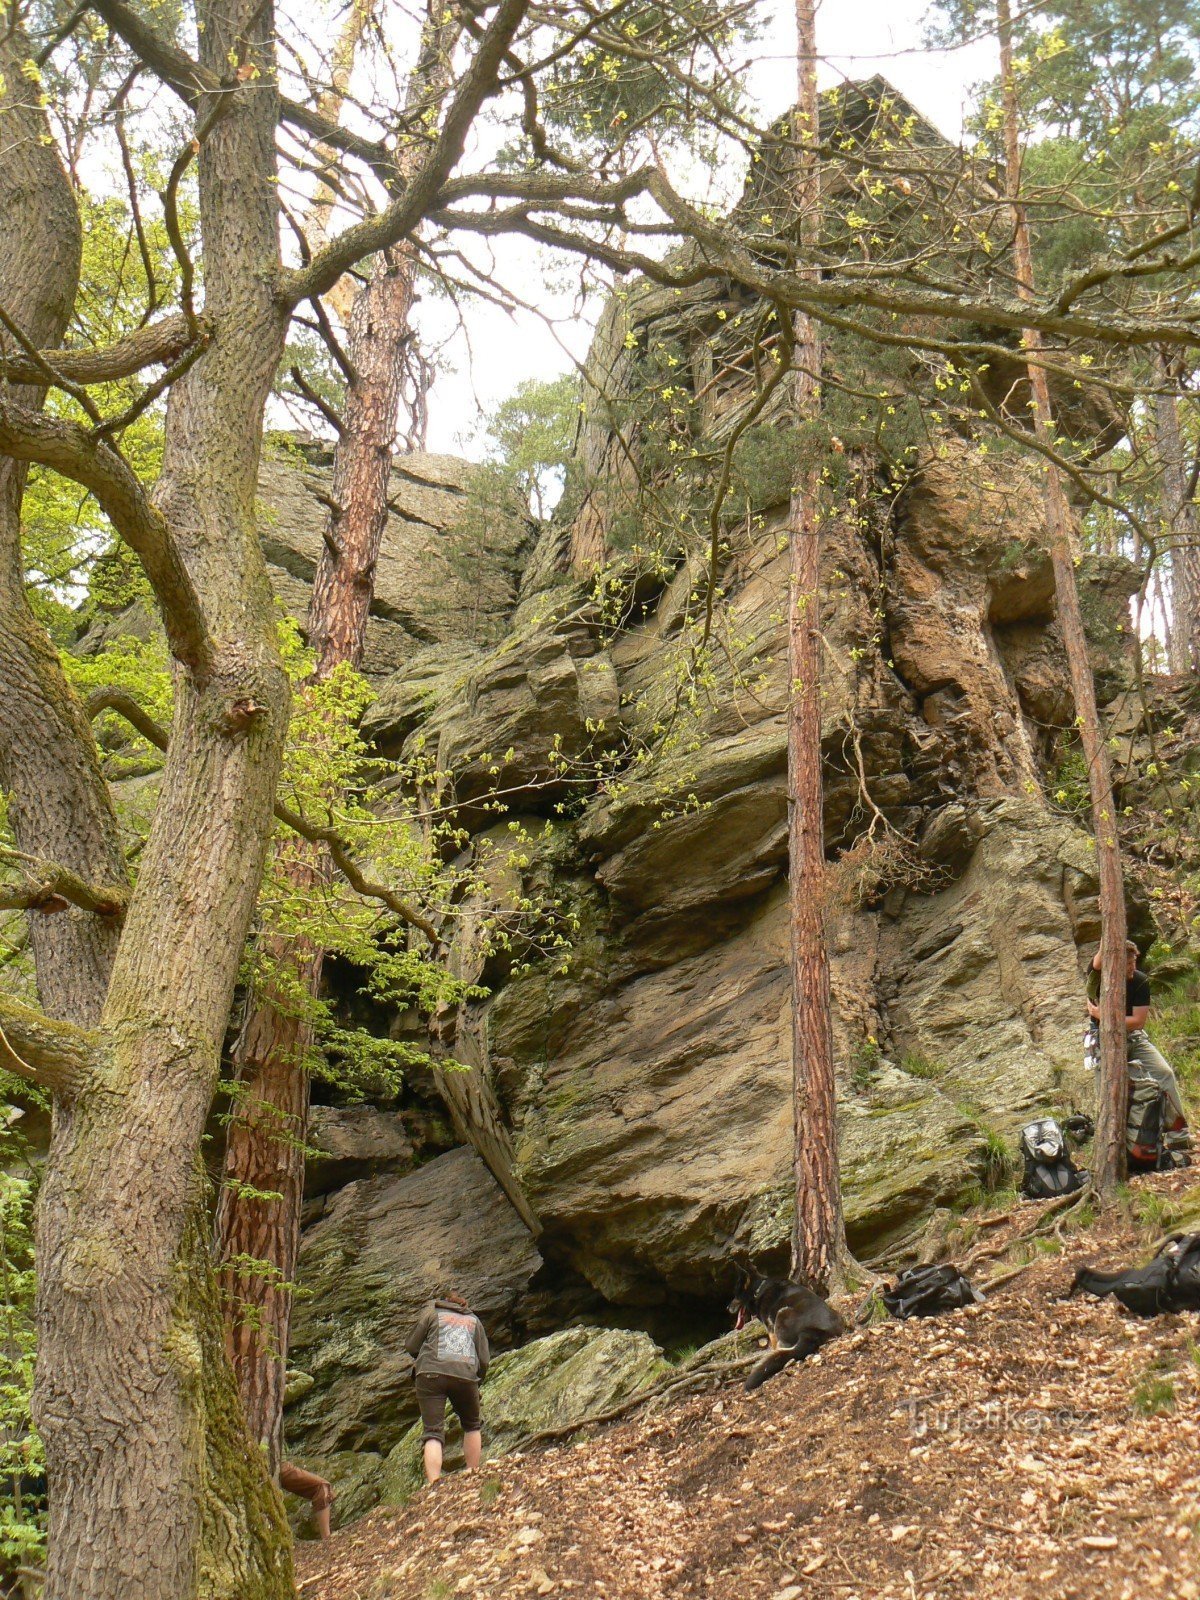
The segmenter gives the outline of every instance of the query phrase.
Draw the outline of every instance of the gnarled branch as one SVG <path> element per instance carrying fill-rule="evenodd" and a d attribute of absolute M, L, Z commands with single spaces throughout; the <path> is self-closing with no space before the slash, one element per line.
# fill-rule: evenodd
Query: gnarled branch
<path fill-rule="evenodd" d="M 18 864 L 24 871 L 24 882 L 12 885 L 0 885 L 0 910 L 37 910 L 48 912 L 64 909 L 68 903 L 97 915 L 118 917 L 123 915 L 127 905 L 129 892 L 127 884 L 91 884 L 68 867 L 13 849 L 0 847 L 0 858 Z"/>
<path fill-rule="evenodd" d="M 94 1070 L 98 1059 L 98 1042 L 95 1033 L 71 1024 L 46 1018 L 40 1011 L 0 994 L 0 1067 L 61 1097 L 71 1096 L 81 1089 Z"/>
<path fill-rule="evenodd" d="M 186 351 L 191 337 L 185 320 L 181 315 L 173 314 L 155 323 L 147 325 L 101 349 L 57 349 L 38 352 L 43 362 L 74 384 L 114 381 L 131 375 L 146 367 L 173 362 Z M 40 385 L 45 382 L 44 366 L 23 351 L 0 354 L 0 373 L 12 385 Z"/>
<path fill-rule="evenodd" d="M 90 490 L 120 536 L 136 554 L 158 599 L 172 653 L 202 682 L 211 664 L 211 648 L 200 600 L 170 536 L 164 514 L 154 506 L 136 475 L 113 446 L 72 421 L 49 417 L 0 398 L 0 451 L 20 460 L 39 462 Z"/>

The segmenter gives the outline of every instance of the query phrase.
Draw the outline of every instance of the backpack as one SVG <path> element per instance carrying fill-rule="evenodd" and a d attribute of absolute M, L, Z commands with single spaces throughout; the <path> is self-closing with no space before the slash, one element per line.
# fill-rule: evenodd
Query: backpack
<path fill-rule="evenodd" d="M 1027 1199 L 1038 1200 L 1069 1194 L 1083 1187 L 1089 1176 L 1087 1170 L 1077 1168 L 1069 1155 L 1062 1129 L 1053 1118 L 1044 1118 L 1028 1124 L 1020 1131 L 1019 1149 L 1023 1162 L 1021 1192 Z"/>
<path fill-rule="evenodd" d="M 1114 1295 L 1126 1309 L 1138 1316 L 1149 1317 L 1164 1313 L 1200 1310 L 1200 1233 L 1171 1235 L 1146 1266 L 1115 1273 L 1100 1273 L 1087 1268 L 1077 1269 L 1071 1295 L 1081 1290 L 1097 1295 Z"/>
<path fill-rule="evenodd" d="M 1190 1159 L 1186 1152 L 1188 1137 L 1186 1129 L 1180 1135 L 1167 1132 L 1168 1100 L 1158 1083 L 1150 1078 L 1130 1074 L 1126 1132 L 1126 1144 L 1129 1169 L 1133 1172 L 1163 1171 L 1190 1165 Z"/>
<path fill-rule="evenodd" d="M 1168 1122 L 1167 1099 L 1156 1080 L 1129 1071 L 1126 1131 L 1126 1150 L 1129 1169 L 1133 1173 L 1168 1170 L 1190 1166 L 1192 1161 L 1187 1153 L 1190 1142 L 1187 1132 L 1171 1133 L 1166 1131 Z M 1099 1074 L 1099 1029 L 1093 1022 L 1085 1037 L 1085 1064 Z"/>
<path fill-rule="evenodd" d="M 883 1303 L 890 1314 L 902 1320 L 915 1316 L 930 1316 L 964 1307 L 982 1301 L 984 1297 L 957 1268 L 951 1265 L 926 1265 L 911 1268 L 901 1273 L 894 1284 L 883 1290 L 881 1296 Z"/>

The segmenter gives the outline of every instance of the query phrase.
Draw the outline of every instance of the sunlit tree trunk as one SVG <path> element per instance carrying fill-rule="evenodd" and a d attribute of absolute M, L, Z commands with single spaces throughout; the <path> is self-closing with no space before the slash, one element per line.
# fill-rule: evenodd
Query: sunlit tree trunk
<path fill-rule="evenodd" d="M 839 1173 L 830 978 L 825 926 L 826 876 L 823 831 L 820 576 L 822 541 L 822 456 L 812 426 L 820 412 L 821 341 L 815 320 L 800 313 L 794 319 L 794 409 L 800 441 L 789 520 L 790 580 L 788 631 L 790 689 L 788 728 L 790 958 L 792 991 L 795 1217 L 792 1248 L 792 1274 L 823 1289 L 840 1287 L 847 1262 Z M 795 203 L 799 221 L 800 272 L 815 278 L 820 274 L 814 259 L 820 236 L 820 159 L 814 0 L 797 0 L 798 102 L 792 134 Z"/>
<path fill-rule="evenodd" d="M 222 74 L 235 47 L 255 51 L 264 81 L 233 96 L 199 152 L 201 226 L 207 245 L 206 310 L 220 333 L 171 393 L 157 512 L 180 561 L 173 598 L 192 620 L 199 600 L 206 640 L 201 656 L 179 663 L 172 739 L 156 814 L 118 942 L 107 927 L 79 946 L 56 1005 L 97 1023 L 93 1034 L 61 1033 L 70 1069 L 53 1076 L 56 1115 L 38 1210 L 38 1369 L 33 1410 L 46 1450 L 50 1516 L 45 1600 L 281 1600 L 292 1593 L 289 1543 L 281 1503 L 247 1439 L 227 1362 L 206 1239 L 206 1194 L 199 1154 L 239 957 L 263 860 L 289 695 L 276 648 L 273 604 L 255 531 L 254 500 L 263 405 L 283 344 L 288 315 L 273 291 L 279 265 L 273 180 L 276 109 L 270 74 L 270 6 L 242 42 L 226 15 L 202 8 L 201 55 Z M 61 183 L 53 239 L 38 238 L 36 186 L 54 195 L 44 126 L 17 140 L 12 100 L 29 78 L 6 58 L 3 184 L 29 176 L 21 228 L 6 231 L 0 250 L 69 251 L 73 224 Z M 50 706 L 42 764 L 72 740 L 79 748 L 58 764 L 85 796 L 94 785 L 90 736 L 77 706 L 54 686 L 40 642 L 21 629 L 4 646 Z M 79 823 L 92 870 L 119 862 L 110 816 L 92 795 Z M 55 1007 L 53 952 L 35 946 L 43 997 Z M 45 263 L 18 259 L 17 273 L 35 284 Z M 30 328 L 40 338 L 54 333 L 34 316 Z M 5 463 L 9 510 L 13 466 Z M 28 1041 L 9 1060 L 26 1060 Z"/>
<path fill-rule="evenodd" d="M 1071 680 L 1080 740 L 1088 771 L 1102 923 L 1101 1054 L 1099 1111 L 1095 1144 L 1094 1179 L 1101 1194 L 1110 1195 L 1126 1171 L 1125 1132 L 1127 1084 L 1127 1040 L 1124 1011 L 1126 916 L 1121 860 L 1109 757 L 1100 724 L 1094 681 L 1079 601 L 1072 519 L 1059 468 L 1049 459 L 1042 466 L 1043 491 L 1059 622 Z M 1012 210 L 1015 265 L 1019 297 L 1029 302 L 1034 296 L 1034 270 L 1026 213 L 1020 198 L 1021 166 L 1018 94 L 1013 69 L 1010 0 L 998 0 L 997 16 L 1000 45 L 1007 197 Z M 1028 366 L 1036 438 L 1047 448 L 1055 443 L 1055 429 L 1044 365 L 1035 357 L 1041 341 L 1035 332 L 1026 330 L 1022 339 L 1031 356 Z"/>

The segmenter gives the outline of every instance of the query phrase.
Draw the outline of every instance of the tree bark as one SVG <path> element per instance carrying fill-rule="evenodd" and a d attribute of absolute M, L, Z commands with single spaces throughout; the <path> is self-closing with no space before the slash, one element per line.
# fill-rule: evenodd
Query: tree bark
<path fill-rule="evenodd" d="M 227 1343 L 245 1410 L 249 1438 L 265 1450 L 271 1470 L 277 1474 L 283 1451 L 282 1416 L 294 1275 L 299 1242 L 309 1090 L 306 1063 L 313 1044 L 312 1026 L 288 994 L 319 995 L 324 953 L 305 939 L 288 942 L 269 930 L 264 936 L 268 968 L 285 969 L 253 997 L 233 1057 L 239 1092 L 227 1134 L 222 1194 L 216 1221 L 216 1250 L 227 1322 Z M 319 683 L 344 663 L 357 669 L 362 662 L 377 560 L 388 516 L 388 487 L 405 366 L 415 279 L 413 251 L 404 243 L 380 254 L 351 308 L 347 351 L 352 370 L 334 463 L 330 511 L 310 602 L 307 634 L 316 654 L 313 678 Z M 450 82 L 451 23 L 430 15 L 408 99 L 410 111 L 437 106 Z M 327 848 L 293 840 L 282 865 L 298 889 L 324 881 L 331 871 Z M 403 172 L 416 169 L 417 149 L 397 163 Z M 350 25 L 361 26 L 357 7 Z"/>
<path fill-rule="evenodd" d="M 27 465 L 0 456 L 0 786 L 9 796 L 9 817 L 19 849 L 51 858 L 88 881 L 126 889 L 127 875 L 116 822 L 87 719 L 64 674 L 54 647 L 29 607 L 19 535 Z M 81 229 L 73 192 L 50 135 L 38 84 L 22 70 L 31 53 L 22 30 L 5 26 L 0 41 L 0 117 L 5 147 L 0 166 L 0 216 L 21 218 L 21 226 L 0 230 L 0 304 L 35 346 L 54 347 L 65 331 L 76 295 L 81 253 Z M 49 1016 L 89 1025 L 99 1018 L 120 933 L 120 917 L 98 915 L 71 907 L 29 913 L 30 936 L 41 1002 Z M 0 382 L 0 396 L 40 410 L 45 391 Z"/>
<path fill-rule="evenodd" d="M 1159 459 L 1160 497 L 1164 538 L 1171 553 L 1170 572 L 1171 614 L 1168 647 L 1170 670 L 1182 676 L 1200 670 L 1200 530 L 1195 505 L 1188 494 L 1188 485 L 1178 413 L 1174 374 L 1161 352 L 1156 352 L 1155 365 L 1159 390 L 1154 399 L 1156 444 Z"/>
<path fill-rule="evenodd" d="M 820 573 L 822 544 L 822 473 L 819 450 L 810 428 L 820 414 L 821 342 L 815 320 L 799 312 L 793 321 L 794 409 L 800 432 L 800 459 L 792 494 L 789 525 L 790 579 L 788 626 L 790 692 L 788 726 L 789 858 L 789 909 L 793 1060 L 795 1219 L 792 1244 L 792 1275 L 824 1290 L 841 1287 L 847 1261 L 839 1172 L 829 965 L 825 931 L 826 896 L 821 749 Z M 819 105 L 816 80 L 815 0 L 797 0 L 798 101 L 793 132 L 796 206 L 800 232 L 800 272 L 810 277 L 820 272 L 812 263 L 820 232 Z"/>
<path fill-rule="evenodd" d="M 211 345 L 171 390 L 157 503 L 208 630 L 202 668 L 178 666 L 173 727 L 160 796 L 99 1021 L 99 1064 L 88 1082 L 58 1107 L 39 1211 L 39 1354 L 34 1413 L 46 1447 L 51 1517 L 46 1600 L 276 1600 L 291 1594 L 290 1543 L 281 1503 L 245 1433 L 227 1361 L 205 1237 L 205 1190 L 198 1153 L 218 1073 L 221 1042 L 268 840 L 289 695 L 276 641 L 274 605 L 255 528 L 254 509 L 263 408 L 284 343 L 288 313 L 280 298 L 274 139 L 276 117 L 270 4 L 254 11 L 248 38 L 224 9 L 207 3 L 199 11 L 201 59 L 211 72 L 225 76 L 231 60 L 248 59 L 259 73 L 244 89 L 225 89 L 222 115 L 205 126 L 206 102 L 199 103 L 200 218 Z"/>
<path fill-rule="evenodd" d="M 265 1450 L 269 1470 L 276 1476 L 282 1460 L 282 1426 L 287 1352 L 303 1198 L 309 1087 L 306 1059 L 312 1044 L 310 1020 L 275 982 L 252 998 L 233 1054 L 240 1091 L 227 1130 L 224 1177 L 219 1196 L 215 1231 L 226 1345 L 240 1394 L 248 1438 Z M 266 937 L 268 968 L 285 967 L 295 992 L 318 992 L 324 951 L 302 936 L 290 942 L 276 935 Z M 297 839 L 289 848 L 289 876 L 298 889 L 319 882 L 322 848 Z"/>
<path fill-rule="evenodd" d="M 1126 908 L 1109 757 L 1101 728 L 1078 591 L 1072 519 L 1060 472 L 1051 460 L 1043 462 L 1043 490 L 1059 622 L 1071 680 L 1081 744 L 1088 769 L 1092 823 L 1096 849 L 1102 929 L 1101 1044 L 1100 1088 L 1093 1179 L 1101 1195 L 1110 1196 L 1126 1172 L 1125 1125 L 1127 1089 L 1127 1037 L 1125 1023 Z M 1006 169 L 1006 195 L 1012 211 L 1014 262 L 1020 299 L 1032 302 L 1035 288 L 1033 261 L 1025 209 L 1020 199 L 1021 163 L 1018 96 L 1013 69 L 1010 0 L 997 0 Z M 1053 443 L 1055 430 L 1045 369 L 1036 357 L 1041 342 L 1037 332 L 1026 328 L 1022 339 L 1031 356 L 1028 366 L 1035 435 L 1045 446 Z"/>

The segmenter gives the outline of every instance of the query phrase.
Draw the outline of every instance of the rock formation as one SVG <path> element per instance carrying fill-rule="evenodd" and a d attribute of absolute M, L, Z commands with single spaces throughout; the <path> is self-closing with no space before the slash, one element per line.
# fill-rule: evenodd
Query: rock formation
<path fill-rule="evenodd" d="M 545 1230 L 535 1246 L 473 1154 L 461 1149 L 405 1175 L 363 1179 L 334 1194 L 305 1239 L 293 1361 L 311 1382 L 288 1414 L 289 1447 L 354 1487 L 341 1515 L 412 1481 L 412 1402 L 399 1341 L 425 1294 L 450 1276 L 474 1295 L 503 1347 L 579 1319 L 687 1338 L 686 1325 L 714 1332 L 734 1246 L 781 1263 L 789 1228 L 790 1094 L 786 976 L 782 501 L 729 541 L 713 635 L 728 642 L 678 731 L 658 737 L 686 644 L 704 563 L 677 551 L 669 572 L 646 579 L 637 556 L 607 555 L 626 615 L 619 624 L 572 557 L 572 527 L 551 524 L 529 550 L 501 638 L 489 649 L 472 642 L 426 645 L 380 685 L 368 727 L 393 754 L 425 739 L 469 828 L 494 829 L 496 816 L 479 805 L 498 752 L 508 804 L 538 842 L 532 874 L 570 905 L 582 928 L 567 974 L 536 965 L 460 1015 L 457 1034 L 503 1124 L 516 1179 Z M 1027 1115 L 1087 1101 L 1080 1061 L 1080 947 L 1098 933 L 1088 839 L 1046 797 L 1047 766 L 1071 714 L 1031 471 L 1017 458 L 982 460 L 972 442 L 947 434 L 896 496 L 830 528 L 824 591 L 826 805 L 835 898 L 831 927 L 847 1215 L 853 1247 L 868 1258 L 917 1250 L 926 1219 L 994 1180 L 1001 1149 Z M 1084 570 L 1099 682 L 1108 696 L 1125 681 L 1122 633 L 1130 574 L 1111 559 Z M 641 751 L 612 783 L 603 757 Z"/>
<path fill-rule="evenodd" d="M 288 1451 L 340 1482 L 342 1520 L 411 1483 L 413 1401 L 403 1340 L 425 1297 L 453 1283 L 470 1295 L 500 1349 L 520 1345 L 495 1412 L 518 1438 L 520 1375 L 568 1367 L 573 1393 L 608 1397 L 661 1371 L 661 1345 L 693 1343 L 719 1328 L 733 1247 L 781 1264 L 789 1227 L 791 1116 L 784 874 L 786 857 L 784 597 L 789 434 L 778 408 L 752 429 L 709 561 L 711 479 L 658 458 L 641 399 L 670 388 L 700 443 L 721 444 L 750 400 L 745 297 L 709 281 L 682 295 L 635 282 L 604 316 L 587 373 L 587 411 L 562 513 L 542 528 L 474 497 L 465 464 L 426 455 L 397 463 L 394 511 L 380 558 L 366 668 L 378 693 L 365 725 L 381 752 L 396 757 L 422 742 L 466 831 L 496 834 L 495 790 L 534 840 L 525 874 L 570 909 L 580 928 L 567 972 L 546 961 L 515 977 L 475 965 L 493 992 L 446 1021 L 446 1044 L 473 1067 L 445 1122 L 431 1076 L 417 1075 L 402 1107 L 315 1110 L 315 1162 L 295 1318 Z M 1022 1119 L 1087 1100 L 1080 1059 L 1080 949 L 1098 935 L 1090 843 L 1053 801 L 1052 768 L 1073 718 L 1034 469 L 1015 449 L 995 450 L 941 422 L 890 461 L 852 440 L 831 502 L 821 600 L 826 829 L 843 1171 L 851 1245 L 865 1258 L 915 1256 L 927 1218 L 993 1181 Z M 326 477 L 317 445 L 271 458 L 263 469 L 264 533 L 280 598 L 302 617 L 320 538 Z M 1102 699 L 1126 687 L 1130 571 L 1119 560 L 1088 558 L 1080 572 Z M 516 1188 L 542 1227 L 536 1242 L 503 1193 Z M 1103 427 L 1074 396 L 1071 425 Z"/>

